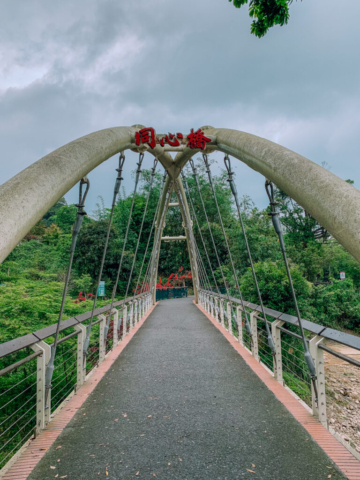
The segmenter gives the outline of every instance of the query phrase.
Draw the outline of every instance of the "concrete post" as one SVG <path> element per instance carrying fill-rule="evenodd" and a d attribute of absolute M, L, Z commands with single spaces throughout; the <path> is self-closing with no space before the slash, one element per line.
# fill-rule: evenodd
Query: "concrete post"
<path fill-rule="evenodd" d="M 138 300 L 135 299 L 133 302 L 134 304 L 134 325 L 135 327 L 138 321 Z"/>
<path fill-rule="evenodd" d="M 316 403 L 316 394 L 312 384 L 311 386 L 312 398 L 312 403 L 313 415 L 318 418 L 322 425 L 328 428 L 326 406 L 325 378 L 324 363 L 324 359 L 323 350 L 319 349 L 318 345 L 323 342 L 324 338 L 318 335 L 309 341 L 309 347 L 310 353 L 315 363 L 317 379 L 316 382 L 318 394 L 318 400 Z"/>
<path fill-rule="evenodd" d="M 250 314 L 250 323 L 252 334 L 252 344 L 251 351 L 252 349 L 252 354 L 257 361 L 259 361 L 258 346 L 258 335 L 257 320 L 257 316 L 256 318 L 257 313 L 258 312 L 254 311 Z"/>
<path fill-rule="evenodd" d="M 74 326 L 75 330 L 79 332 L 77 336 L 77 388 L 80 388 L 83 384 L 85 380 L 86 374 L 86 361 L 84 369 L 84 344 L 86 336 L 86 326 L 82 325 L 83 324 L 79 324 Z"/>
<path fill-rule="evenodd" d="M 125 304 L 123 308 L 123 321 L 122 319 L 123 325 L 123 339 L 126 336 L 127 332 L 127 305 Z"/>
<path fill-rule="evenodd" d="M 211 296 L 210 313 L 211 317 L 215 318 L 214 317 L 214 297 L 213 295 Z"/>
<path fill-rule="evenodd" d="M 282 386 L 283 384 L 282 356 L 281 332 L 277 327 L 281 327 L 285 322 L 279 320 L 275 320 L 271 325 L 272 336 L 275 347 L 276 353 L 275 357 L 276 361 L 273 358 L 273 367 L 274 377 Z"/>
<path fill-rule="evenodd" d="M 224 316 L 224 302 L 222 298 L 219 299 L 220 307 L 220 316 L 221 324 L 225 329 Z"/>
<path fill-rule="evenodd" d="M 99 364 L 102 363 L 105 358 L 106 352 L 106 341 L 105 337 L 106 317 L 103 315 L 99 315 L 97 319 L 101 320 L 99 324 Z"/>
<path fill-rule="evenodd" d="M 111 315 L 113 315 L 113 348 L 117 345 L 118 341 L 118 329 L 119 317 L 119 313 L 117 309 L 115 308 L 113 308 L 111 312 Z"/>
<path fill-rule="evenodd" d="M 238 334 L 238 341 L 243 347 L 243 337 L 242 318 L 242 308 L 243 307 L 239 306 L 236 308 L 237 316 Z"/>
<path fill-rule="evenodd" d="M 233 335 L 232 322 L 232 313 L 231 302 L 227 302 L 227 306 L 228 324 L 228 330 L 231 335 Z"/>
<path fill-rule="evenodd" d="M 130 320 L 129 331 L 131 331 L 133 327 L 133 315 L 134 311 L 133 306 L 133 302 L 131 301 L 129 302 L 130 308 L 129 314 Z"/>
<path fill-rule="evenodd" d="M 50 359 L 51 351 L 51 347 L 43 341 L 40 341 L 30 347 L 36 352 L 41 352 L 41 355 L 37 357 L 37 386 L 36 429 L 37 434 L 46 427 L 50 420 L 51 410 L 51 388 L 48 395 L 47 405 L 45 405 L 45 377 L 46 367 Z"/>
<path fill-rule="evenodd" d="M 218 298 L 216 297 L 214 297 L 214 301 L 215 315 L 215 319 L 218 323 L 219 321 L 218 304 Z"/>

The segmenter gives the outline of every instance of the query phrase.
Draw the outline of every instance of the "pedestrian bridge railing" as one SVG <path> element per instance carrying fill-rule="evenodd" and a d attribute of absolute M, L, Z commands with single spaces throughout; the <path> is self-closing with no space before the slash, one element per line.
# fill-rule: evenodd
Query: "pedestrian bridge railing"
<path fill-rule="evenodd" d="M 45 378 L 46 366 L 50 358 L 52 343 L 56 329 L 56 324 L 0 345 L 0 425 L 0 472 L 27 441 L 35 437 L 43 430 L 66 400 L 70 396 L 83 384 L 89 374 L 105 359 L 107 355 L 132 329 L 144 316 L 153 305 L 149 291 L 144 293 L 115 302 L 110 313 L 110 305 L 96 309 L 94 313 L 97 318 L 92 325 L 88 355 L 84 356 L 84 345 L 87 327 L 91 317 L 91 311 L 79 315 L 61 322 L 60 329 L 63 336 L 58 343 L 55 366 L 50 393 L 45 394 Z"/>
<path fill-rule="evenodd" d="M 265 323 L 260 306 L 249 302 L 244 302 L 244 306 L 250 318 L 251 336 L 246 328 L 243 308 L 239 299 L 206 290 L 200 290 L 199 297 L 200 305 L 233 336 L 274 376 L 276 380 L 290 390 L 322 424 L 338 437 L 346 446 L 360 453 L 360 439 L 357 427 L 360 408 L 360 362 L 355 359 L 360 359 L 360 338 L 307 320 L 302 320 L 310 352 L 316 367 L 316 393 L 304 358 L 304 349 L 297 317 L 266 308 L 264 310 L 271 328 L 271 333 L 276 351 L 275 357 L 268 344 Z M 340 353 L 345 350 L 347 355 Z"/>

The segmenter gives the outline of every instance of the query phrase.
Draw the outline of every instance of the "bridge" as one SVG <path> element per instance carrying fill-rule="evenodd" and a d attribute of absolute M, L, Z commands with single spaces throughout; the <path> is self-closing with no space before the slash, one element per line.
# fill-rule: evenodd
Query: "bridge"
<path fill-rule="evenodd" d="M 356 417 L 359 401 L 347 383 L 359 382 L 357 353 L 360 349 L 360 338 L 307 320 L 301 317 L 274 195 L 274 184 L 297 202 L 359 261 L 360 192 L 328 171 L 292 151 L 264 139 L 239 131 L 206 127 L 194 132 L 193 143 L 182 135 L 162 136 L 141 125 L 103 130 L 83 137 L 49 154 L 0 187 L 0 261 L 4 261 L 35 224 L 66 193 L 79 182 L 79 199 L 58 321 L 52 325 L 1 344 L 0 444 L 0 478 L 9 479 L 172 478 L 360 479 L 360 469 Z M 231 160 L 236 158 L 263 175 L 273 223 L 292 294 L 295 316 L 269 308 L 264 304 L 233 177 Z M 112 203 L 92 309 L 70 318 L 63 319 L 67 292 L 90 184 L 87 175 L 104 161 L 120 153 Z M 214 150 L 223 152 L 228 181 L 239 223 L 239 235 L 245 246 L 258 300 L 255 304 L 243 297 L 234 260 L 223 223 L 209 159 Z M 120 189 L 125 158 L 128 148 L 139 153 L 133 193 L 123 241 L 123 249 L 108 304 L 98 300 L 116 200 Z M 193 295 L 161 301 L 156 297 L 161 241 L 182 241 L 186 245 L 191 267 Z M 136 192 L 145 154 L 155 157 L 129 278 L 123 292 L 119 285 Z M 140 251 L 140 241 L 158 162 L 164 169 L 162 186 L 145 251 Z M 215 233 L 202 197 L 197 170 L 192 158 L 201 153 L 210 190 L 221 229 Z M 331 418 L 337 415 L 333 402 L 340 390 L 347 417 L 354 419 L 354 437 L 344 438 L 341 423 Z M 163 236 L 169 206 L 181 211 L 183 235 Z M 334 377 L 330 359 L 341 361 L 342 385 Z M 207 224 L 208 244 L 198 223 L 200 211 Z M 228 253 L 227 271 L 216 251 L 221 247 Z M 190 166 L 193 184 L 188 185 L 184 167 Z M 142 263 L 138 277 L 133 276 L 136 258 Z"/>

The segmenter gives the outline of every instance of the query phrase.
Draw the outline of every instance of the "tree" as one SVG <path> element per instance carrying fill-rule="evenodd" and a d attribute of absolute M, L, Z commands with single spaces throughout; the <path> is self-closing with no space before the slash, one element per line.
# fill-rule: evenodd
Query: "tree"
<path fill-rule="evenodd" d="M 282 26 L 288 22 L 290 16 L 289 11 L 289 6 L 293 0 L 250 0 L 249 5 L 249 16 L 255 19 L 251 25 L 251 33 L 260 38 L 266 34 L 270 28 L 276 25 Z M 236 8 L 239 8 L 248 2 L 248 0 L 228 0 L 233 3 Z"/>

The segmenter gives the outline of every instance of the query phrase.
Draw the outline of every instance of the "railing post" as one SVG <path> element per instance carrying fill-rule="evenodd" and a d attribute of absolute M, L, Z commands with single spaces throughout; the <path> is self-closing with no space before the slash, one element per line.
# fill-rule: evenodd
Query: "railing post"
<path fill-rule="evenodd" d="M 285 323 L 279 320 L 275 320 L 271 325 L 272 336 L 275 347 L 276 352 L 275 359 L 273 359 L 273 367 L 274 377 L 282 386 L 283 384 L 282 357 L 281 333 L 281 330 L 276 327 L 280 327 Z"/>
<path fill-rule="evenodd" d="M 237 316 L 238 334 L 238 341 L 243 347 L 243 337 L 242 318 L 242 308 L 243 307 L 239 306 L 236 308 Z"/>
<path fill-rule="evenodd" d="M 256 311 L 252 311 L 250 315 L 250 323 L 252 335 L 252 347 L 251 345 L 252 354 L 257 361 L 259 361 L 258 346 L 258 338 L 257 317 L 257 313 Z"/>
<path fill-rule="evenodd" d="M 115 308 L 113 308 L 110 314 L 113 315 L 113 348 L 117 345 L 118 341 L 118 329 L 119 317 L 119 313 L 117 309 Z"/>
<path fill-rule="evenodd" d="M 127 305 L 125 304 L 123 308 L 123 317 L 122 321 L 123 327 L 123 339 L 127 334 Z"/>
<path fill-rule="evenodd" d="M 131 301 L 129 302 L 130 308 L 129 314 L 130 316 L 130 320 L 129 331 L 131 331 L 133 327 L 133 302 Z"/>
<path fill-rule="evenodd" d="M 45 406 L 45 378 L 46 366 L 50 360 L 51 351 L 51 347 L 43 341 L 40 341 L 30 347 L 36 352 L 40 351 L 42 354 L 37 357 L 37 397 L 36 420 L 36 431 L 39 432 L 45 428 L 50 421 L 51 409 L 51 388 L 48 393 L 47 404 Z"/>
<path fill-rule="evenodd" d="M 134 305 L 134 325 L 135 327 L 138 321 L 138 300 L 136 299 L 133 301 Z"/>
<path fill-rule="evenodd" d="M 223 303 L 224 303 L 222 298 L 219 299 L 220 307 L 220 316 L 221 324 L 225 329 L 224 316 L 224 307 Z"/>
<path fill-rule="evenodd" d="M 227 306 L 228 324 L 228 330 L 231 335 L 233 335 L 232 324 L 232 313 L 231 302 L 227 302 Z"/>
<path fill-rule="evenodd" d="M 104 315 L 99 315 L 97 319 L 101 320 L 99 324 L 99 364 L 102 363 L 105 358 L 106 350 L 105 336 L 106 318 Z"/>
<path fill-rule="evenodd" d="M 218 323 L 219 322 L 218 305 L 218 298 L 216 297 L 214 297 L 214 301 L 215 315 L 215 319 Z"/>
<path fill-rule="evenodd" d="M 77 336 L 77 388 L 80 388 L 83 384 L 85 380 L 86 374 L 86 361 L 84 369 L 84 344 L 86 336 L 86 326 L 82 325 L 83 324 L 79 324 L 74 326 L 75 330 L 79 332 Z"/>
<path fill-rule="evenodd" d="M 316 383 L 318 394 L 318 400 L 316 403 L 316 398 L 315 391 L 311 383 L 312 403 L 313 414 L 322 424 L 322 425 L 328 428 L 326 408 L 325 376 L 324 363 L 324 359 L 323 350 L 317 346 L 324 341 L 324 337 L 317 335 L 309 341 L 309 347 L 310 353 L 314 361 L 316 369 L 316 374 L 317 376 Z"/>
<path fill-rule="evenodd" d="M 215 318 L 214 317 L 214 297 L 215 296 L 211 295 L 210 306 L 210 313 L 211 317 Z"/>

